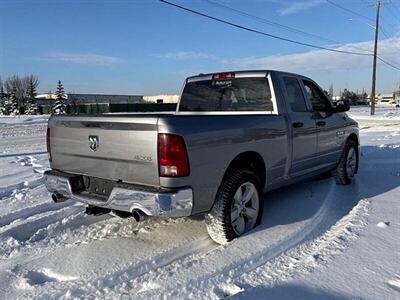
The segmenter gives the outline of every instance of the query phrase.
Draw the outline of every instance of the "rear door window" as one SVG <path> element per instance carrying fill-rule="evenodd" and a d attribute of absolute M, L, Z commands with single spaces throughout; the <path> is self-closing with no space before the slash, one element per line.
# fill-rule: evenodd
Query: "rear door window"
<path fill-rule="evenodd" d="M 267 77 L 248 77 L 246 78 L 235 78 L 224 80 L 205 80 L 190 82 L 185 85 L 180 102 L 179 111 L 190 112 L 201 112 L 248 111 L 273 112 L 273 106 L 271 92 Z"/>
<path fill-rule="evenodd" d="M 297 79 L 293 77 L 285 77 L 283 78 L 287 94 L 288 100 L 290 107 L 293 112 L 306 112 L 308 111 L 302 89 Z"/>

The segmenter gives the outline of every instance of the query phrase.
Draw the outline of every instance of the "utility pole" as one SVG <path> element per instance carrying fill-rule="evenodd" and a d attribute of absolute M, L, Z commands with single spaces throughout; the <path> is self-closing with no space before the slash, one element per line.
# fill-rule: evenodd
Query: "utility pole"
<path fill-rule="evenodd" d="M 370 114 L 373 115 L 375 114 L 375 103 L 376 83 L 376 74 L 377 54 L 378 43 L 379 23 L 379 17 L 381 1 L 378 1 L 376 6 L 377 8 L 376 16 L 375 33 L 374 49 L 373 62 L 372 84 L 372 88 L 370 97 L 371 105 L 371 109 Z"/>
<path fill-rule="evenodd" d="M 371 110 L 370 114 L 373 115 L 375 114 L 376 94 L 376 69 L 377 59 L 378 43 L 379 23 L 380 9 L 381 5 L 391 4 L 390 0 L 381 2 L 383 1 L 378 0 L 376 4 L 369 5 L 371 6 L 375 6 L 377 10 L 376 9 L 375 30 L 374 52 L 373 57 L 373 65 L 372 84 L 372 88 L 370 97 L 371 105 Z"/>

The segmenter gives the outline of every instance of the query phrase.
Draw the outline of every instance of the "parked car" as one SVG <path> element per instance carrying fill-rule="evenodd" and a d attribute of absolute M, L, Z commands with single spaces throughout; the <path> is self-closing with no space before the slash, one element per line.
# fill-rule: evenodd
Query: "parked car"
<path fill-rule="evenodd" d="M 240 71 L 198 75 L 187 78 L 175 113 L 108 114 L 88 116 L 74 115 L 53 116 L 49 119 L 47 133 L 47 146 L 52 170 L 45 172 L 46 185 L 56 203 L 70 199 L 88 204 L 87 213 L 98 214 L 111 212 L 122 217 L 132 216 L 139 221 L 144 216 L 181 217 L 204 214 L 208 232 L 215 241 L 223 244 L 251 230 L 260 223 L 263 209 L 263 193 L 318 174 L 332 171 L 338 184 L 349 184 L 358 169 L 359 153 L 358 124 L 344 113 L 349 109 L 349 105 L 343 102 L 332 104 L 321 89 L 312 79 L 299 75 L 275 71 Z"/>

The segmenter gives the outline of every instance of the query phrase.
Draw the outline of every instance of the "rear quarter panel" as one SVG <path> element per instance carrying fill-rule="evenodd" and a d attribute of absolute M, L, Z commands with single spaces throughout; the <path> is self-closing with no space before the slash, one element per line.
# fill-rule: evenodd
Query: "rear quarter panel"
<path fill-rule="evenodd" d="M 190 176 L 180 178 L 160 178 L 160 185 L 166 187 L 173 187 L 192 186 L 194 193 L 194 202 L 193 214 L 209 211 L 214 203 L 215 196 L 229 165 L 237 155 L 249 151 L 254 151 L 259 153 L 262 157 L 266 166 L 266 181 L 268 186 L 283 179 L 284 172 L 288 157 L 287 125 L 284 117 L 280 115 L 267 115 L 206 115 L 197 116 L 177 115 L 170 117 L 160 117 L 158 125 L 160 133 L 171 133 L 180 135 L 184 137 L 188 152 L 190 167 Z"/>

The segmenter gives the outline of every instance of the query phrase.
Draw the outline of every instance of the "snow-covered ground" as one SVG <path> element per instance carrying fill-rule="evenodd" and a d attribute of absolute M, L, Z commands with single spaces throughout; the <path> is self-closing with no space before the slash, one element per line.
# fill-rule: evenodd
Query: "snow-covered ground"
<path fill-rule="evenodd" d="M 144 299 L 214 299 L 230 297 L 240 299 L 400 299 L 400 117 L 395 117 L 396 110 L 384 111 L 378 109 L 378 117 L 368 117 L 367 107 L 356 107 L 349 114 L 361 120 L 361 166 L 356 180 L 350 186 L 337 186 L 331 178 L 322 178 L 298 184 L 266 194 L 263 223 L 252 232 L 224 246 L 218 246 L 208 236 L 203 221 L 198 218 L 176 219 L 148 219 L 139 226 L 131 219 L 120 219 L 108 215 L 97 217 L 84 215 L 84 205 L 67 202 L 55 205 L 43 185 L 43 172 L 48 166 L 44 140 L 47 117 L 0 118 L 0 299 L 27 298 L 50 299 L 96 298 L 105 299 L 131 298 Z"/>
<path fill-rule="evenodd" d="M 396 123 L 400 124 L 400 108 L 396 108 L 392 106 L 388 105 L 377 105 L 375 114 L 372 117 L 370 114 L 370 106 L 367 105 L 363 106 L 352 106 L 349 115 L 357 119 L 361 126 L 365 124 L 369 125 L 379 123 L 383 124 L 386 123 Z"/>

